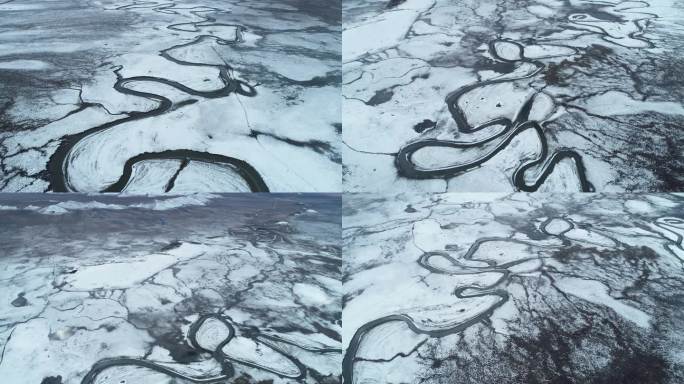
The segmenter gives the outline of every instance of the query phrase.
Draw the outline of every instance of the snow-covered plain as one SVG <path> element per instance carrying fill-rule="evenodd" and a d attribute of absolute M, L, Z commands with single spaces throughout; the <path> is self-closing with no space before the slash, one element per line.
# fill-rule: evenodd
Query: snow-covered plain
<path fill-rule="evenodd" d="M 341 383 L 341 201 L 340 195 L 200 195 L 173 197 L 125 197 L 81 195 L 7 194 L 0 196 L 0 309 L 0 375 L 2 383 L 23 384 L 299 383 Z"/>
<path fill-rule="evenodd" d="M 684 188 L 684 137 L 680 131 L 684 123 L 684 84 L 681 69 L 684 28 L 684 11 L 679 0 L 531 0 L 511 1 L 489 0 L 348 0 L 343 2 L 343 182 L 345 191 L 364 192 L 395 191 L 468 192 L 491 191 L 533 191 L 676 192 Z"/>
<path fill-rule="evenodd" d="M 598 194 L 450 194 L 386 196 L 350 195 L 343 201 L 343 346 L 344 350 L 343 375 L 345 383 L 386 384 L 424 383 L 428 384 L 627 383 L 680 383 L 684 381 L 684 340 L 681 334 L 684 321 L 684 195 L 647 194 Z"/>
<path fill-rule="evenodd" d="M 321 3 L 310 0 L 261 0 L 245 2 L 232 0 L 152 1 L 139 2 L 116 0 L 8 0 L 0 3 L 0 83 L 0 190 L 8 192 L 78 191 L 82 192 L 119 191 L 140 193 L 231 192 L 267 191 L 278 192 L 337 192 L 341 190 L 341 117 L 340 113 L 341 49 L 340 1 Z"/>

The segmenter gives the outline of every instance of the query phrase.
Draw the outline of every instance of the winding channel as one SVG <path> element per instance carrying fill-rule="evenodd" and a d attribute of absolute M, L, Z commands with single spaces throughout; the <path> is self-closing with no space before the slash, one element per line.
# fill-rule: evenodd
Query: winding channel
<path fill-rule="evenodd" d="M 202 316 L 190 326 L 188 333 L 189 344 L 198 351 L 211 354 L 212 358 L 220 364 L 221 368 L 220 374 L 204 377 L 192 377 L 159 363 L 141 358 L 124 357 L 103 359 L 94 364 L 82 380 L 80 384 L 95 384 L 99 376 L 107 369 L 117 367 L 146 368 L 171 377 L 186 380 L 193 383 L 204 384 L 224 382 L 235 375 L 234 363 L 266 371 L 287 379 L 300 380 L 307 376 L 307 367 L 294 357 L 288 354 L 274 343 L 285 343 L 311 352 L 324 353 L 339 353 L 339 349 L 323 348 L 308 348 L 279 337 L 263 334 L 258 331 L 250 331 L 250 334 L 243 336 L 263 344 L 282 356 L 297 367 L 298 374 L 294 375 L 286 375 L 274 369 L 251 362 L 228 356 L 223 350 L 236 336 L 235 327 L 227 320 L 218 314 L 207 314 Z M 208 320 L 219 321 L 228 331 L 228 335 L 212 350 L 203 347 L 198 340 L 198 331 Z"/>
<path fill-rule="evenodd" d="M 203 378 L 193 378 L 163 365 L 148 360 L 135 358 L 112 358 L 100 360 L 91 367 L 91 369 L 82 380 L 80 384 L 94 384 L 98 376 L 107 369 L 114 367 L 140 367 L 147 368 L 174 378 L 178 378 L 190 381 L 194 383 L 218 383 L 233 376 L 235 372 L 233 366 L 221 359 L 221 349 L 235 336 L 235 331 L 233 326 L 220 316 L 210 315 L 206 315 L 201 317 L 194 323 L 191 326 L 188 333 L 188 338 L 191 344 L 196 348 L 205 352 L 211 353 L 213 358 L 219 361 L 223 361 L 221 375 Z M 210 351 L 203 348 L 198 345 L 196 337 L 200 326 L 208 319 L 215 319 L 223 323 L 229 331 L 228 335 L 217 347 L 215 351 Z"/>
<path fill-rule="evenodd" d="M 461 87 L 447 96 L 445 101 L 459 132 L 466 134 L 470 134 L 495 126 L 504 126 L 501 130 L 476 142 L 463 142 L 422 137 L 403 146 L 398 152 L 395 158 L 395 165 L 400 176 L 412 179 L 439 179 L 452 178 L 481 166 L 507 147 L 517 135 L 532 128 L 540 139 L 541 153 L 534 159 L 521 161 L 512 176 L 511 182 L 516 190 L 527 192 L 537 191 L 553 171 L 557 164 L 566 159 L 572 160 L 576 167 L 576 172 L 582 192 L 593 192 L 596 188 L 588 181 L 586 169 L 581 156 L 575 149 L 563 147 L 550 151 L 542 122 L 530 119 L 530 112 L 536 97 L 540 92 L 533 94 L 526 102 L 513 120 L 505 117 L 497 118 L 472 127 L 467 120 L 466 114 L 459 105 L 461 98 L 474 90 L 496 84 L 530 79 L 543 72 L 546 66 L 542 61 L 525 57 L 525 47 L 517 41 L 499 38 L 488 42 L 488 52 L 497 62 L 519 66 L 496 78 Z M 474 160 L 440 167 L 423 167 L 415 162 L 413 157 L 420 150 L 436 148 L 449 148 L 461 150 L 475 150 L 486 145 L 493 145 L 493 149 L 489 150 Z M 600 2 L 594 3 L 595 6 L 612 6 L 615 12 L 637 14 L 641 16 L 631 21 L 635 30 L 622 37 L 635 40 L 650 48 L 654 47 L 653 43 L 642 37 L 645 29 L 644 21 L 659 17 L 653 13 L 634 12 L 633 9 L 648 8 L 649 4 L 643 1 L 625 1 L 615 4 Z M 607 30 L 601 26 L 600 17 L 594 17 L 589 12 L 573 14 L 568 18 L 570 22 L 592 28 L 591 33 L 601 35 L 604 40 L 610 43 L 620 45 L 619 40 L 621 36 L 614 36 Z M 516 46 L 518 58 L 513 59 L 502 57 L 495 47 L 499 42 Z M 523 65 L 531 65 L 534 69 L 520 76 L 509 76 Z M 527 172 L 538 166 L 537 174 L 532 182 L 528 183 Z M 564 47 L 577 51 L 577 49 L 569 46 Z M 622 45 L 627 48 L 635 48 L 634 46 Z M 425 132 L 433 131 L 434 127 Z"/>
<path fill-rule="evenodd" d="M 357 329 L 349 344 L 343 359 L 343 382 L 348 384 L 353 383 L 354 365 L 357 353 L 365 336 L 375 328 L 389 322 L 399 321 L 405 323 L 409 329 L 417 334 L 423 334 L 436 338 L 462 332 L 469 327 L 491 316 L 494 311 L 508 301 L 509 295 L 507 290 L 495 288 L 508 281 L 513 274 L 508 268 L 540 257 L 531 257 L 513 261 L 499 265 L 493 260 L 475 259 L 473 257 L 483 243 L 494 241 L 507 241 L 530 245 L 526 242 L 508 238 L 490 237 L 478 239 L 469 249 L 463 257 L 464 260 L 483 261 L 489 265 L 485 267 L 466 266 L 445 252 L 427 252 L 420 256 L 416 263 L 432 273 L 444 274 L 454 276 L 487 273 L 499 273 L 503 275 L 496 281 L 484 287 L 472 285 L 468 285 L 457 288 L 452 294 L 460 299 L 465 299 L 486 296 L 497 296 L 501 299 L 486 310 L 453 326 L 436 330 L 427 330 L 419 328 L 410 317 L 404 314 L 394 314 L 382 317 L 367 323 Z M 436 256 L 443 257 L 450 261 L 452 265 L 464 269 L 461 271 L 447 271 L 431 265 L 430 259 Z M 473 293 L 466 293 L 473 290 Z"/>
<path fill-rule="evenodd" d="M 495 47 L 497 43 L 504 42 L 517 45 L 521 53 L 521 62 L 533 65 L 535 69 L 522 76 L 493 79 L 465 86 L 447 96 L 446 102 L 452 117 L 456 123 L 459 131 L 466 134 L 474 133 L 493 126 L 504 126 L 501 130 L 494 134 L 481 140 L 467 143 L 449 140 L 431 139 L 421 139 L 408 144 L 401 148 L 394 160 L 400 174 L 408 178 L 421 179 L 450 178 L 481 166 L 507 147 L 517 135 L 530 129 L 535 131 L 541 143 L 541 152 L 537 158 L 522 162 L 514 172 L 512 182 L 517 190 L 529 192 L 536 191 L 543 184 L 559 162 L 568 158 L 575 162 L 582 192 L 591 192 L 595 189 L 587 179 L 585 167 L 579 154 L 570 148 L 557 149 L 550 157 L 546 136 L 540 123 L 528 119 L 536 97 L 530 97 L 525 103 L 514 120 L 504 117 L 497 118 L 475 126 L 469 124 L 464 111 L 459 105 L 460 98 L 474 90 L 491 85 L 533 78 L 543 70 L 544 64 L 539 61 L 525 58 L 523 54 L 524 47 L 519 43 L 507 40 L 494 40 L 489 43 L 489 53 L 499 61 L 511 63 L 516 61 L 500 57 Z M 423 168 L 413 161 L 414 154 L 422 149 L 439 147 L 465 150 L 473 149 L 492 143 L 499 140 L 492 150 L 469 162 L 437 168 Z M 531 185 L 527 183 L 525 175 L 528 170 L 541 164 L 541 170 Z"/>
<path fill-rule="evenodd" d="M 70 181 L 68 169 L 73 153 L 73 149 L 83 140 L 106 130 L 113 129 L 122 124 L 161 115 L 195 101 L 191 100 L 184 103 L 175 104 L 167 97 L 157 94 L 135 90 L 133 86 L 142 82 L 164 84 L 189 95 L 210 99 L 226 97 L 234 93 L 251 98 L 257 93 L 254 87 L 231 76 L 231 68 L 228 64 L 220 65 L 188 62 L 174 58 L 168 52 L 174 49 L 181 48 L 200 43 L 206 39 L 213 39 L 219 44 L 224 45 L 235 44 L 243 42 L 242 32 L 246 29 L 242 26 L 217 23 L 215 18 L 201 14 L 212 11 L 221 12 L 219 8 L 205 7 L 194 7 L 202 9 L 189 12 L 203 19 L 196 22 L 178 23 L 166 27 L 172 30 L 187 31 L 182 26 L 189 25 L 199 32 L 199 27 L 216 26 L 236 27 L 236 37 L 233 42 L 210 35 L 200 35 L 192 42 L 176 45 L 159 52 L 160 56 L 176 64 L 190 67 L 207 67 L 219 69 L 219 79 L 223 84 L 222 88 L 209 91 L 199 91 L 172 80 L 151 76 L 122 77 L 121 71 L 124 67 L 119 67 L 114 71 L 117 77 L 114 89 L 122 94 L 145 98 L 159 104 L 156 108 L 145 112 L 137 111 L 129 112 L 127 117 L 96 126 L 77 134 L 64 136 L 55 152 L 50 158 L 47 165 L 51 191 L 56 192 L 79 192 Z M 121 192 L 130 180 L 133 166 L 140 161 L 149 160 L 167 160 L 198 161 L 216 164 L 227 165 L 243 178 L 253 192 L 270 192 L 268 187 L 257 170 L 245 161 L 227 156 L 192 150 L 171 150 L 167 151 L 143 153 L 131 158 L 126 162 L 120 179 L 100 192 Z M 172 13 L 177 4 L 171 3 L 160 5 L 153 3 L 135 3 L 116 8 L 118 10 L 139 8 L 157 5 L 153 10 L 164 13 Z M 78 111 L 94 104 L 82 103 Z"/>

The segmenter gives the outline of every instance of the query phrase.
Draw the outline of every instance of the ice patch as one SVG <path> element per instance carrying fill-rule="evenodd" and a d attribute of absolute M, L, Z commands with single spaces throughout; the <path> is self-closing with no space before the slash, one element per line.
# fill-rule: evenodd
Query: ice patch
<path fill-rule="evenodd" d="M 315 306 L 328 305 L 333 302 L 332 298 L 322 289 L 320 287 L 313 285 L 301 283 L 298 283 L 293 286 L 293 292 L 299 301 L 303 304 L 309 306 Z"/>
<path fill-rule="evenodd" d="M 594 114 L 608 116 L 631 115 L 639 114 L 649 112 L 654 112 L 669 115 L 684 115 L 684 106 L 679 102 L 655 101 L 641 101 L 632 99 L 628 94 L 616 91 L 611 91 L 587 99 L 584 103 L 588 112 Z"/>
<path fill-rule="evenodd" d="M 630 321 L 643 328 L 648 328 L 651 318 L 648 314 L 638 309 L 625 304 L 609 295 L 608 287 L 597 281 L 580 279 L 581 278 L 562 278 L 555 281 L 556 287 L 568 294 L 599 305 L 603 305 L 610 308 L 623 318 Z"/>
<path fill-rule="evenodd" d="M 44 70 L 49 68 L 52 66 L 48 63 L 43 61 L 35 60 L 15 60 L 11 61 L 0 61 L 0 69 L 9 70 Z"/>

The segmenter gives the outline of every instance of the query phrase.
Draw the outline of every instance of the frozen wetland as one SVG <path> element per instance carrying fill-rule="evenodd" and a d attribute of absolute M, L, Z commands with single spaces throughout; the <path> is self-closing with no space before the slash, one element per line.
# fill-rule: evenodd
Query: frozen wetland
<path fill-rule="evenodd" d="M 345 383 L 500 384 L 558 383 L 680 383 L 684 381 L 684 340 L 680 334 L 684 323 L 684 198 L 680 195 L 537 195 L 438 194 L 422 196 L 381 198 L 365 195 L 345 197 L 343 207 L 343 345 L 344 351 L 343 374 Z"/>
<path fill-rule="evenodd" d="M 153 193 L 220 192 L 336 192 L 341 190 L 340 116 L 341 46 L 340 1 L 319 2 L 310 0 L 260 0 L 247 2 L 227 0 L 157 1 L 83 0 L 0 0 L 0 149 L 0 191 L 9 192 L 119 192 Z"/>
<path fill-rule="evenodd" d="M 684 6 L 679 0 L 612 1 L 596 0 L 533 0 L 511 1 L 489 0 L 344 0 L 343 5 L 343 125 L 344 185 L 346 191 L 403 191 L 460 192 L 525 191 L 678 192 L 684 187 L 683 127 L 684 123 L 684 82 L 681 69 L 684 44 Z"/>
<path fill-rule="evenodd" d="M 70 195 L 59 198 L 42 194 L 0 195 L 0 376 L 5 384 L 84 384 L 301 383 L 332 384 L 341 382 L 341 307 L 340 196 L 323 195 L 294 196 L 290 195 L 192 195 L 163 198 Z"/>

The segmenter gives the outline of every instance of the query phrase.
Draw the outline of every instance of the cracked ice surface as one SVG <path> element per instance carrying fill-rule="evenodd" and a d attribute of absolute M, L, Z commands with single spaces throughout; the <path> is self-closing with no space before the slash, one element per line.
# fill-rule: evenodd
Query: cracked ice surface
<path fill-rule="evenodd" d="M 309 0 L 261 0 L 245 2 L 232 0 L 154 1 L 0 0 L 0 83 L 0 191 L 17 192 L 57 191 L 162 193 L 271 191 L 276 192 L 335 192 L 341 190 L 340 115 L 341 48 L 340 1 L 321 3 Z"/>
<path fill-rule="evenodd" d="M 34 194 L 7 194 L 0 197 L 0 376 L 3 382 L 18 384 L 59 384 L 262 383 L 341 383 L 341 304 L 340 195 L 275 196 L 233 195 L 191 195 L 171 197 L 129 197 L 73 195 L 58 197 Z"/>
<path fill-rule="evenodd" d="M 389 384 L 422 383 L 484 384 L 563 383 L 681 383 L 684 379 L 684 340 L 680 334 L 684 321 L 684 195 L 649 194 L 598 194 L 468 194 L 402 195 L 382 198 L 369 195 L 351 195 L 343 200 L 343 346 L 344 350 L 343 375 L 345 382 Z"/>
<path fill-rule="evenodd" d="M 681 128 L 684 123 L 682 56 L 684 29 L 684 8 L 678 0 L 611 1 L 597 0 L 459 0 L 349 0 L 343 2 L 343 120 L 344 190 L 355 192 L 398 191 L 467 192 L 490 191 L 531 191 L 676 192 L 684 188 L 684 164 Z"/>

